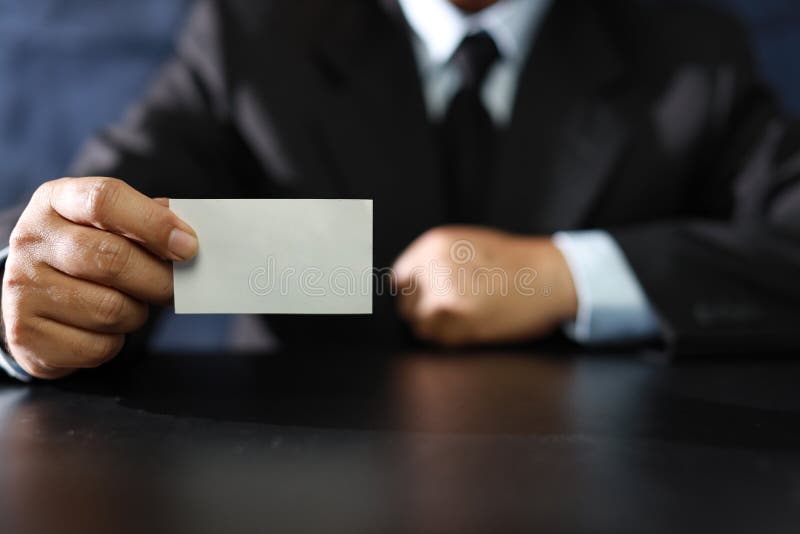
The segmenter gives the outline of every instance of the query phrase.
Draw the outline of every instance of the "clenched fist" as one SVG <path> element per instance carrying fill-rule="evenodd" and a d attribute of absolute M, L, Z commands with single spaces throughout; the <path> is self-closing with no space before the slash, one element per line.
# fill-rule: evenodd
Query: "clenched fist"
<path fill-rule="evenodd" d="M 417 336 L 428 341 L 447 346 L 460 346 L 473 344 L 515 342 L 542 337 L 564 322 L 575 318 L 577 311 L 577 297 L 571 274 L 564 258 L 549 238 L 512 235 L 488 228 L 469 226 L 447 226 L 430 230 L 413 242 L 395 262 L 394 271 L 397 284 L 399 313 L 410 325 Z"/>
<path fill-rule="evenodd" d="M 36 191 L 11 235 L 9 256 L 4 271 L 2 291 L 2 317 L 6 344 L 13 358 L 31 375 L 47 379 L 63 377 L 79 368 L 95 367 L 114 357 L 124 345 L 124 335 L 141 327 L 147 319 L 148 304 L 165 305 L 171 302 L 173 295 L 171 268 L 167 260 L 185 260 L 195 256 L 198 247 L 195 232 L 168 209 L 168 201 L 150 199 L 119 180 L 108 178 L 67 178 L 45 183 Z"/>

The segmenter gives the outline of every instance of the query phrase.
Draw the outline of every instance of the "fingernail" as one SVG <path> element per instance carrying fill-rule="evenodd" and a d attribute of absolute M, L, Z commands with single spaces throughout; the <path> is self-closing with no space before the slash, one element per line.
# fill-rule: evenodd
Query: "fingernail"
<path fill-rule="evenodd" d="M 180 229 L 174 228 L 169 236 L 168 245 L 169 251 L 180 260 L 188 259 L 192 257 L 196 254 L 198 246 L 198 242 L 197 238 Z"/>

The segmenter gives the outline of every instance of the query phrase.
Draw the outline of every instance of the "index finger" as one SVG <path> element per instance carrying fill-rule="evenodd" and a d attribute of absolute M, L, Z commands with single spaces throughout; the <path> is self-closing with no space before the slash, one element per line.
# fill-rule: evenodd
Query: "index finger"
<path fill-rule="evenodd" d="M 52 182 L 49 197 L 51 207 L 63 217 L 77 224 L 90 226 L 120 235 L 139 243 L 153 253 L 165 259 L 179 261 L 189 259 L 197 253 L 197 235 L 190 226 L 179 218 L 162 202 L 154 200 L 139 192 L 121 180 L 110 178 L 92 177 L 88 178 L 66 178 Z"/>

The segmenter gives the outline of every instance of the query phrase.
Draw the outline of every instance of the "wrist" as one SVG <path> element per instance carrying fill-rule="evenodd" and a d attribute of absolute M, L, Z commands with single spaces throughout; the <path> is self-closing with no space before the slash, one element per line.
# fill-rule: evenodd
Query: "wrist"
<path fill-rule="evenodd" d="M 528 257 L 526 264 L 535 269 L 537 274 L 539 294 L 549 300 L 549 307 L 552 313 L 553 321 L 556 325 L 575 320 L 578 312 L 578 296 L 572 274 L 566 259 L 560 250 L 549 237 L 525 237 L 527 242 L 524 249 L 528 251 Z M 542 305 L 541 301 L 538 305 Z"/>
<path fill-rule="evenodd" d="M 558 323 L 562 323 L 575 320 L 578 312 L 578 299 L 576 287 L 573 279 L 572 274 L 566 259 L 558 247 L 557 248 L 551 239 L 547 238 L 547 248 L 551 263 L 551 274 L 553 281 L 553 295 L 557 300 Z"/>

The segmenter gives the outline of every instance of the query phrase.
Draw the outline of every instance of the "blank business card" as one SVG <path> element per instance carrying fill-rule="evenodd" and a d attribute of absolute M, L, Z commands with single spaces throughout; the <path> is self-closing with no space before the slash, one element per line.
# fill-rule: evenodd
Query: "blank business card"
<path fill-rule="evenodd" d="M 371 314 L 372 307 L 372 200 L 273 199 L 170 199 L 170 208 L 197 231 L 200 251 L 194 260 L 173 264 L 175 313 L 284 314 Z"/>

